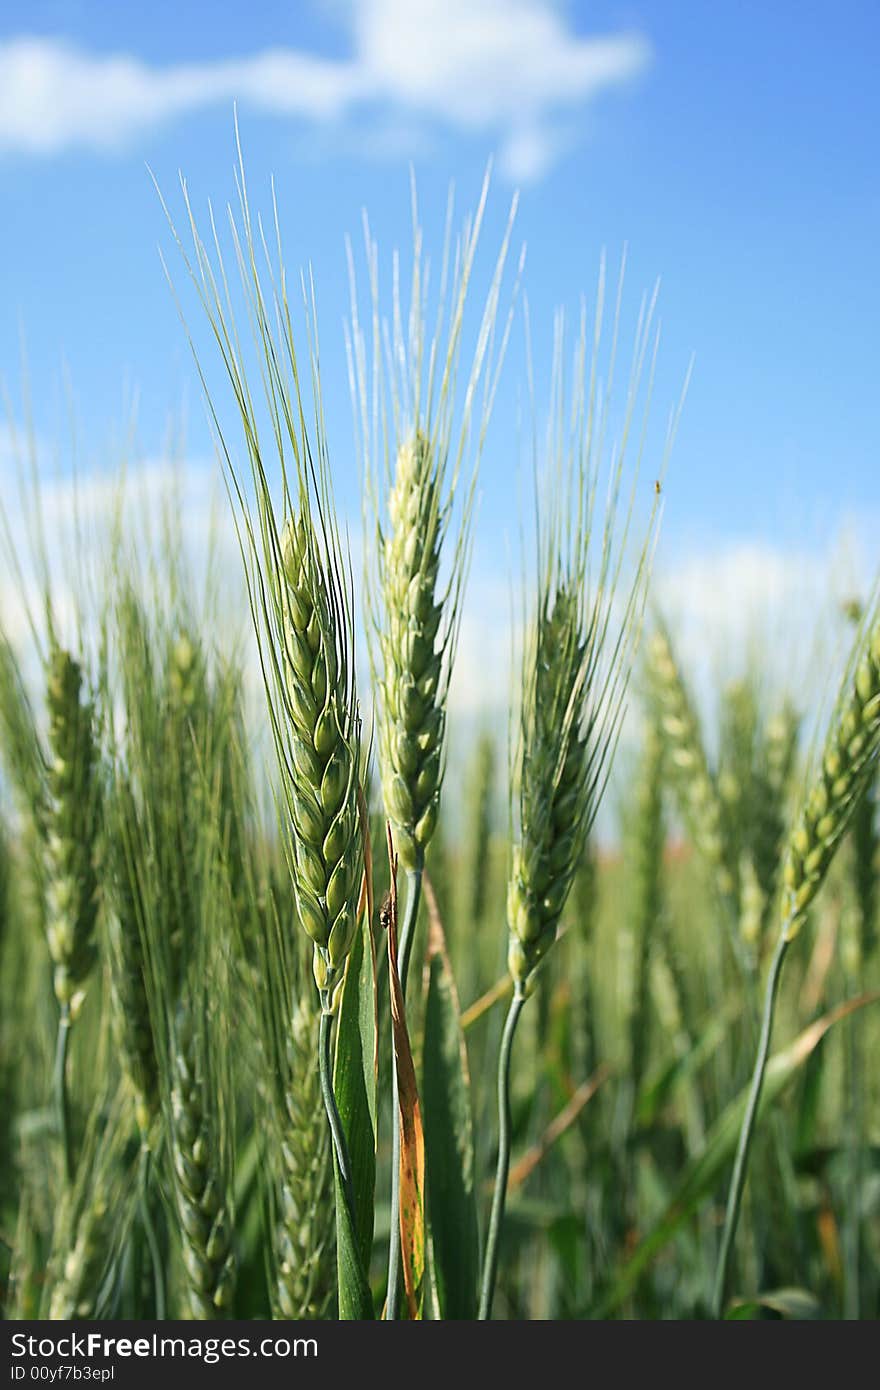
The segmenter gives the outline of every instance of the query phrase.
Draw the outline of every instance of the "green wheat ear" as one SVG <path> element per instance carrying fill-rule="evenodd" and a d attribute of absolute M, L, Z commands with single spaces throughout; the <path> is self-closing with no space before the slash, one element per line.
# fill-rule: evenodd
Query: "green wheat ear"
<path fill-rule="evenodd" d="M 352 312 L 348 348 L 357 445 L 362 458 L 366 533 L 375 533 L 374 562 L 367 567 L 366 586 L 371 663 L 379 698 L 379 756 L 383 796 L 402 867 L 419 873 L 437 822 L 444 767 L 447 697 L 456 651 L 461 604 L 469 558 L 476 473 L 509 332 L 510 318 L 496 336 L 496 322 L 516 203 L 515 199 L 485 300 L 462 402 L 456 400 L 466 304 L 488 191 L 487 177 L 476 213 L 452 250 L 450 201 L 435 330 L 428 331 L 427 269 L 413 196 L 414 246 L 409 311 L 401 306 L 396 259 L 390 326 L 381 320 L 377 247 L 365 227 L 366 256 L 372 300 L 371 352 L 360 324 L 354 261 L 349 250 Z M 383 337 L 386 327 L 393 341 L 393 365 L 386 370 Z M 470 479 L 461 478 L 472 431 L 474 435 Z"/>
<path fill-rule="evenodd" d="M 511 818 L 513 842 L 507 897 L 509 937 L 508 964 L 514 987 L 500 1048 L 498 1069 L 499 1145 L 479 1309 L 481 1321 L 491 1316 L 507 1187 L 511 1145 L 510 1071 L 515 1033 L 535 971 L 556 940 L 558 926 L 604 791 L 620 728 L 631 665 L 641 626 L 662 484 L 655 480 L 644 540 L 635 553 L 630 583 L 620 590 L 635 510 L 640 459 L 645 441 L 658 340 L 652 326 L 656 296 L 642 308 L 636 333 L 620 439 L 608 462 L 604 448 L 619 329 L 623 267 L 617 296 L 606 392 L 598 387 L 604 292 L 604 263 L 601 270 L 590 357 L 585 312 L 575 357 L 573 400 L 569 408 L 563 363 L 564 335 L 562 318 L 556 322 L 553 382 L 544 479 L 536 479 L 535 495 L 550 502 L 536 517 L 538 566 L 534 596 L 526 599 L 519 700 L 511 742 Z M 619 521 L 618 505 L 633 428 L 640 435 L 627 509 Z M 601 520 L 595 515 L 599 468 L 607 472 L 607 500 Z M 671 417 L 660 473 L 662 478 L 678 416 Z"/>
<path fill-rule="evenodd" d="M 46 828 L 47 939 L 54 968 L 54 988 L 59 1004 L 75 1018 L 83 998 L 86 983 L 96 959 L 95 930 L 98 911 L 98 882 L 96 864 L 98 829 L 98 801 L 96 781 L 96 754 L 92 706 L 82 692 L 82 670 L 76 659 L 56 644 L 51 651 L 47 685 L 50 760 L 48 770 L 49 795 Z"/>
<path fill-rule="evenodd" d="M 823 881 L 840 840 L 844 834 L 880 760 L 880 622 L 875 611 L 873 622 L 861 644 L 857 662 L 849 674 L 828 732 L 820 766 L 789 839 L 783 877 L 782 921 L 785 940 L 792 940 L 799 932 L 809 907 Z"/>
<path fill-rule="evenodd" d="M 195 346 L 193 350 L 208 402 L 226 474 L 244 565 L 280 778 L 279 811 L 299 922 L 314 943 L 314 971 L 325 1015 L 331 1013 L 355 930 L 362 866 L 358 811 L 361 726 L 356 688 L 350 567 L 335 520 L 321 394 L 314 292 L 303 289 L 313 420 L 309 425 L 289 300 L 280 231 L 275 208 L 275 254 L 270 256 L 263 226 L 253 226 L 239 151 L 239 210 L 229 210 L 230 233 L 245 308 L 256 346 L 256 370 L 264 391 L 263 411 L 254 404 L 235 319 L 221 244 L 212 219 L 213 250 L 203 244 L 184 188 L 195 257 L 191 260 L 174 232 L 217 343 L 243 427 L 249 477 L 246 482 L 235 462 Z M 278 470 L 279 509 L 273 500 L 270 471 Z"/>
<path fill-rule="evenodd" d="M 562 323 L 557 323 L 553 407 L 547 449 L 548 467 L 542 496 L 551 499 L 545 516 L 538 515 L 538 569 L 536 595 L 527 609 L 518 722 L 512 745 L 511 786 L 515 834 L 508 888 L 509 968 L 518 991 L 524 991 L 533 973 L 554 942 L 559 921 L 603 793 L 621 721 L 631 661 L 640 626 L 659 507 L 659 488 L 654 485 L 650 518 L 627 592 L 619 593 L 620 573 L 633 518 L 635 479 L 623 523 L 616 518 L 627 443 L 636 411 L 642 413 L 642 441 L 650 403 L 653 356 L 643 400 L 642 381 L 650 349 L 653 305 L 642 315 L 636 336 L 621 443 L 610 469 L 607 510 L 599 526 L 595 513 L 598 457 L 601 453 L 607 404 L 596 412 L 596 354 L 601 337 L 604 273 L 601 277 L 594 331 L 594 360 L 587 378 L 587 326 L 583 320 L 575 362 L 575 394 L 571 433 L 563 423 Z M 616 316 L 610 370 L 612 376 L 619 324 Z M 677 416 L 673 416 L 665 447 L 670 448 Z"/>
<path fill-rule="evenodd" d="M 293 831 L 289 856 L 300 923 L 315 945 L 314 972 L 322 1000 L 331 1001 L 353 941 L 357 921 L 356 912 L 363 860 L 358 807 L 358 774 L 360 758 L 360 726 L 346 648 L 339 640 L 334 598 L 307 512 L 286 522 L 281 539 L 284 617 L 283 678 L 289 764 L 285 790 Z"/>
<path fill-rule="evenodd" d="M 694 703 L 687 688 L 668 633 L 662 625 L 658 625 L 648 644 L 648 673 L 668 749 L 670 766 L 681 809 L 695 843 L 712 871 L 716 888 L 722 900 L 734 905 L 737 897 L 736 866 L 729 864 L 724 837 L 724 804 L 716 778 L 710 768 Z M 731 906 L 731 913 L 735 917 L 735 907 Z"/>
<path fill-rule="evenodd" d="M 285 1049 L 284 1116 L 286 1123 L 280 1148 L 279 1210 L 276 1216 L 275 1302 L 278 1317 L 299 1320 L 324 1317 L 332 1300 L 335 1280 L 335 1257 L 333 1184 L 330 1137 L 327 1131 L 319 1079 L 314 1013 L 299 1000 L 294 1007 Z"/>
<path fill-rule="evenodd" d="M 137 852 L 141 837 L 136 804 L 131 788 L 124 776 L 120 775 L 113 800 L 112 828 L 108 825 L 107 892 L 109 906 L 108 933 L 110 949 L 110 976 L 116 1034 L 122 1068 L 132 1096 L 136 1120 L 143 1140 L 147 1140 L 160 1106 L 158 1066 L 150 1013 L 146 961 L 142 937 L 147 922 Z"/>
<path fill-rule="evenodd" d="M 381 636 L 383 671 L 381 682 L 382 719 L 379 744 L 384 802 L 395 829 L 395 841 L 402 863 L 409 869 L 422 862 L 438 818 L 445 718 L 443 651 L 438 642 L 444 606 L 437 592 L 442 516 L 439 473 L 428 439 L 419 431 L 398 450 L 394 484 L 389 497 L 389 530 L 380 541 L 383 603 L 386 619 Z"/>
<path fill-rule="evenodd" d="M 210 1319 L 228 1316 L 232 1302 L 236 1272 L 233 1245 L 233 1221 L 228 1208 L 221 1164 L 217 1162 L 218 1140 L 212 1110 L 214 1099 L 206 1093 L 209 1085 L 204 1041 L 190 1011 L 182 1006 L 176 1018 L 171 1041 L 172 1082 L 170 1114 L 170 1137 L 188 1301 L 193 1318 Z"/>
<path fill-rule="evenodd" d="M 739 1133 L 715 1275 L 713 1307 L 716 1316 L 722 1316 L 732 1253 L 752 1142 L 765 1076 L 784 956 L 801 929 L 809 909 L 826 876 L 834 855 L 880 765 L 880 594 L 858 633 L 827 732 L 819 768 L 804 796 L 801 809 L 788 840 L 782 878 L 780 933 L 767 975 L 760 1034 L 749 1091 Z"/>

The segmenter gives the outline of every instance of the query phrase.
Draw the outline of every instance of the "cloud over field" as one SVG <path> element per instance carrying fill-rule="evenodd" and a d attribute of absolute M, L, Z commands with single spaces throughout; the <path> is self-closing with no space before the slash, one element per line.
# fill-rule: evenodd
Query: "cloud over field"
<path fill-rule="evenodd" d="M 557 0 L 361 0 L 341 7 L 349 53 L 331 59 L 284 45 L 263 52 L 219 60 L 148 64 L 132 53 L 96 53 L 63 39 L 25 36 L 0 41 L 0 149 L 48 157 L 72 148 L 123 149 L 157 126 L 211 107 L 239 101 L 243 106 L 324 127 L 349 128 L 372 114 L 382 116 L 383 141 L 367 140 L 366 148 L 388 143 L 389 129 L 416 141 L 433 131 L 480 135 L 496 144 L 502 173 L 519 182 L 541 177 L 575 137 L 585 109 L 597 96 L 638 76 L 651 62 L 651 47 L 643 33 L 628 31 L 589 37 L 575 33 Z"/>

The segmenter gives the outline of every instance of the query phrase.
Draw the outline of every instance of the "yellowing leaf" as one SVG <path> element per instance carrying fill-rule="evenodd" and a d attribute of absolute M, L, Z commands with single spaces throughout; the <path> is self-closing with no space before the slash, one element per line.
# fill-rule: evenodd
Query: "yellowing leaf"
<path fill-rule="evenodd" d="M 425 1225 L 425 1143 L 416 1076 L 406 1022 L 404 998 L 397 968 L 397 863 L 389 827 L 388 842 L 391 871 L 391 889 L 388 916 L 388 959 L 393 1041 L 398 1079 L 400 1150 L 400 1232 L 403 1278 L 410 1318 L 421 1319 L 426 1244 Z"/>

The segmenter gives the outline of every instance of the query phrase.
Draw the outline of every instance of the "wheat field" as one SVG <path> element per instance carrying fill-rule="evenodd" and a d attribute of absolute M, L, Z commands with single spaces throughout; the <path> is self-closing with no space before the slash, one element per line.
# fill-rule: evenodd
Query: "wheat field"
<path fill-rule="evenodd" d="M 522 276 L 511 221 L 483 280 L 473 269 L 485 199 L 446 244 L 441 315 L 432 315 L 417 234 L 411 288 L 389 303 L 377 294 L 372 240 L 354 268 L 348 347 L 363 506 L 363 565 L 335 503 L 336 467 L 322 401 L 315 287 L 285 271 L 280 228 L 251 216 L 243 173 L 227 229 L 171 203 L 166 269 L 196 351 L 238 545 L 242 635 L 231 630 L 215 580 L 187 565 L 171 515 L 150 534 L 128 505 L 123 474 L 105 548 L 76 554 L 72 580 L 60 591 L 35 470 L 20 469 L 30 522 L 25 537 L 4 526 L 4 558 L 22 581 L 19 611 L 0 613 L 0 1297 L 6 1318 L 366 1319 L 874 1318 L 880 1289 L 880 1033 L 880 608 L 869 594 L 838 619 L 851 655 L 834 674 L 840 693 L 811 742 L 804 691 L 775 692 L 752 663 L 706 707 L 654 591 L 653 555 L 679 406 L 658 454 L 644 449 L 657 340 L 650 295 L 633 333 L 604 275 L 573 343 L 561 326 L 514 606 L 507 729 L 457 730 L 449 695 L 467 603 L 480 453 L 492 448 L 492 411 Z M 608 394 L 619 342 L 622 410 L 610 423 Z"/>

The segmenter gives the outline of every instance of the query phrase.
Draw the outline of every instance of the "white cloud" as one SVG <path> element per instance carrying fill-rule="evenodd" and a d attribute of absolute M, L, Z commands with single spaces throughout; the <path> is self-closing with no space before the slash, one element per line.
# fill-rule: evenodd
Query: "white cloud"
<path fill-rule="evenodd" d="M 346 9 L 351 56 L 331 60 L 290 48 L 278 48 L 244 58 L 152 66 L 129 54 L 98 55 L 59 38 L 17 37 L 0 43 L 0 149 L 49 156 L 77 146 L 103 150 L 124 147 L 160 124 L 212 106 L 233 102 L 321 126 L 370 111 L 392 115 L 402 131 L 414 120 L 489 137 L 498 148 L 502 171 L 521 182 L 541 176 L 560 154 L 582 109 L 604 90 L 630 80 L 644 70 L 652 58 L 648 41 L 637 32 L 586 38 L 574 33 L 554 0 L 362 0 Z"/>

